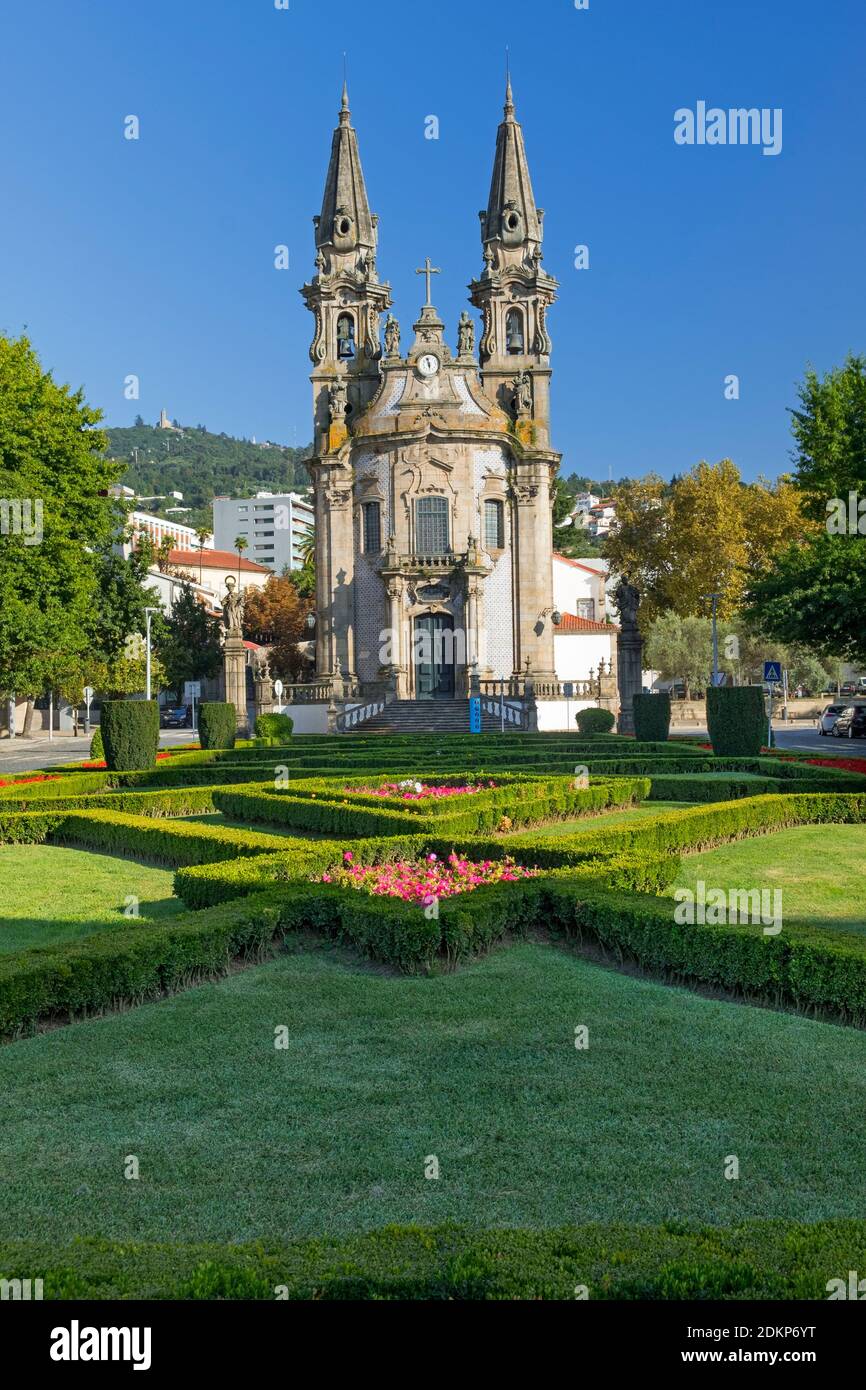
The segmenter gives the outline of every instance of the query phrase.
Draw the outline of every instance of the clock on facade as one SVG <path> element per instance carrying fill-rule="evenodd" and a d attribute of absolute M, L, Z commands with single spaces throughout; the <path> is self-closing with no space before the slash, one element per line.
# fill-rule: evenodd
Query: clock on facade
<path fill-rule="evenodd" d="M 417 369 L 420 374 L 425 377 L 432 377 L 438 372 L 440 365 L 438 357 L 434 354 L 429 352 L 421 355 L 417 362 Z"/>

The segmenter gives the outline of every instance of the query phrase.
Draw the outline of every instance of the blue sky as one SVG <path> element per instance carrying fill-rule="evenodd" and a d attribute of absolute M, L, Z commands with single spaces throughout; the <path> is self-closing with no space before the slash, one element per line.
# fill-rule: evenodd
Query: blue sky
<path fill-rule="evenodd" d="M 453 343 L 468 281 L 482 267 L 477 211 L 486 203 L 509 44 L 518 118 L 523 124 L 537 201 L 545 210 L 545 268 L 561 281 L 560 299 L 548 318 L 554 345 L 553 430 L 565 470 L 601 476 L 683 471 L 702 458 L 732 457 L 749 478 L 788 467 L 788 409 L 807 361 L 823 371 L 866 346 L 862 76 L 866 18 L 862 0 L 689 0 L 593 0 L 580 12 L 571 0 L 361 4 L 292 0 L 287 12 L 267 0 L 44 0 L 6 9 L 0 55 L 0 331 L 27 331 L 56 377 L 80 385 L 113 425 L 156 419 L 162 406 L 185 423 L 301 445 L 310 439 L 309 318 L 297 290 L 313 271 L 312 217 L 319 209 L 346 50 L 352 110 L 373 210 L 380 215 L 379 271 L 390 282 L 405 335 L 423 298 L 416 268 L 428 254 L 442 270 L 434 295 Z M 753 146 L 683 147 L 674 142 L 674 112 L 703 100 L 711 106 L 783 109 L 783 149 L 775 158 Z M 125 401 L 122 383 L 129 372 L 141 378 L 141 402 Z M 273 247 L 290 246 L 290 270 L 273 269 Z M 140 141 L 123 139 L 124 116 L 140 117 Z M 573 269 L 577 244 L 590 246 L 590 270 Z M 740 377 L 740 400 L 725 400 L 724 379 Z M 439 141 L 424 139 L 425 117 L 439 117 Z"/>

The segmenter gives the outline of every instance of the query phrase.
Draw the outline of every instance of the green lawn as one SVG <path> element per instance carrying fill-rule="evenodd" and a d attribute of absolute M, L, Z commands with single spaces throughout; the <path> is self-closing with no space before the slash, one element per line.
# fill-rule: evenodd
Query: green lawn
<path fill-rule="evenodd" d="M 476 1226 L 679 1220 L 732 1224 L 744 1217 L 862 1217 L 866 1179 L 855 1119 L 866 1111 L 866 1034 L 800 1017 L 720 1001 L 604 969 L 550 945 L 523 943 L 458 972 L 427 978 L 397 977 L 363 967 L 331 948 L 309 947 L 164 1001 L 54 1031 L 0 1048 L 0 1156 L 5 1236 L 63 1241 L 73 1232 L 125 1239 L 265 1239 L 349 1232 L 395 1222 L 463 1221 Z M 140 1161 L 140 1181 L 124 1179 L 124 1160 L 133 1153 Z M 575 1025 L 589 1026 L 589 1050 L 574 1049 Z M 740 1160 L 740 1179 L 725 1180 L 724 1163 L 732 1153 Z M 274 1029 L 288 1028 L 288 1050 L 274 1049 Z M 424 1162 L 436 1155 L 440 1179 L 424 1179 Z"/>
<path fill-rule="evenodd" d="M 113 925 L 129 924 L 123 913 L 128 897 L 137 897 L 141 919 L 152 920 L 183 910 L 183 904 L 172 896 L 173 871 L 90 851 L 46 845 L 0 845 L 0 953 L 70 941 Z"/>
<path fill-rule="evenodd" d="M 502 838 L 509 838 L 510 834 L 524 836 L 528 833 L 541 836 L 553 836 L 572 835 L 583 831 L 597 833 L 608 826 L 615 826 L 649 817 L 660 817 L 672 811 L 682 809 L 693 809 L 695 803 L 674 801 L 647 802 L 620 810 L 606 811 L 599 815 L 587 815 L 530 827 L 522 826 Z"/>
<path fill-rule="evenodd" d="M 708 887 L 781 889 L 783 918 L 785 923 L 823 927 L 866 934 L 866 828 L 854 825 L 829 825 L 812 827 L 805 826 L 737 842 L 684 858 L 676 885 L 693 889 L 700 878 Z"/>

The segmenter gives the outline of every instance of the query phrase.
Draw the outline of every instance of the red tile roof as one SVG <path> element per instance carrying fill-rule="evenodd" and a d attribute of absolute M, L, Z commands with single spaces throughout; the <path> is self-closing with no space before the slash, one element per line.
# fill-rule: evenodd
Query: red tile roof
<path fill-rule="evenodd" d="M 559 626 L 554 629 L 555 635 L 563 634 L 614 633 L 620 631 L 616 625 L 598 621 L 569 613 L 563 613 Z"/>
<path fill-rule="evenodd" d="M 200 566 L 211 569 L 218 568 L 237 573 L 239 567 L 242 572 L 268 574 L 272 573 L 267 568 L 245 558 L 239 558 L 237 552 L 204 548 L 200 555 L 198 550 L 172 549 L 168 557 L 168 563 L 179 566 L 188 566 L 197 570 Z"/>
<path fill-rule="evenodd" d="M 560 561 L 573 567 L 579 568 L 593 575 L 597 578 L 607 579 L 607 572 L 603 570 L 591 567 L 573 558 L 554 552 L 553 559 Z"/>

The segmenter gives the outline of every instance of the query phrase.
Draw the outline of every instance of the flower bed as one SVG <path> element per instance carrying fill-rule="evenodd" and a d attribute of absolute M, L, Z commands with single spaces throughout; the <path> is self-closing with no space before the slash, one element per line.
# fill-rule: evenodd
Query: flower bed
<path fill-rule="evenodd" d="M 508 857 L 498 861 L 487 860 L 475 863 L 452 852 L 444 862 L 433 852 L 420 861 L 400 860 L 376 864 L 355 864 L 352 851 L 344 851 L 342 865 L 323 874 L 316 881 L 356 889 L 374 895 L 399 898 L 406 902 L 427 906 L 440 899 L 472 891 L 480 886 L 498 882 L 513 881 L 537 876 L 539 870 L 523 868 Z"/>
<path fill-rule="evenodd" d="M 355 794 L 410 801 L 416 801 L 428 798 L 440 799 L 454 796 L 475 794 L 483 790 L 493 789 L 498 785 L 491 780 L 485 783 L 458 785 L 427 785 L 413 779 L 406 779 L 396 783 L 385 783 L 378 787 L 367 787 L 345 786 L 344 791 Z"/>
<path fill-rule="evenodd" d="M 30 776 L 16 777 L 8 779 L 0 779 L 0 787 L 13 786 L 19 786 L 25 784 L 39 783 L 59 780 L 59 775 L 53 775 L 38 774 Z"/>

